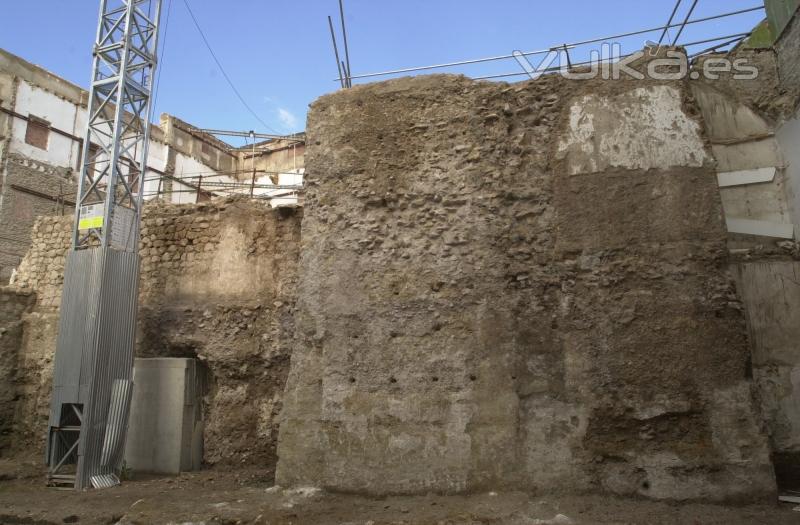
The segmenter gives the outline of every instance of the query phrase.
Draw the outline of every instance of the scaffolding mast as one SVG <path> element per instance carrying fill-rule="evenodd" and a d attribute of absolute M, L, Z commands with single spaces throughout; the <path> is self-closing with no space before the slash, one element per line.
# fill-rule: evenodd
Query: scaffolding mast
<path fill-rule="evenodd" d="M 81 249 L 97 245 L 107 247 L 113 244 L 128 251 L 135 250 L 134 239 L 138 237 L 138 219 L 141 214 L 143 169 L 147 158 L 151 93 L 157 60 L 158 28 L 161 0 L 102 0 L 95 48 L 88 123 L 83 143 L 83 163 L 81 171 L 76 218 L 73 234 L 73 249 Z M 129 229 L 118 228 L 123 222 Z"/>
<path fill-rule="evenodd" d="M 88 120 L 83 142 L 82 161 L 71 248 L 67 257 L 55 362 L 47 445 L 48 483 L 55 485 L 72 485 L 76 489 L 107 487 L 118 483 L 133 385 L 132 376 L 139 270 L 138 246 L 150 128 L 151 98 L 156 70 L 161 0 L 101 0 L 88 107 Z"/>

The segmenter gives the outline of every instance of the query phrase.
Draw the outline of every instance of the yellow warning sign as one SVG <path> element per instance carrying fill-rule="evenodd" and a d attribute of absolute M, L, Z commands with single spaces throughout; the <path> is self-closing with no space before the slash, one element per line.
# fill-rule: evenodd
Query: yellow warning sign
<path fill-rule="evenodd" d="M 79 230 L 97 229 L 102 228 L 103 224 L 103 219 L 102 215 L 97 217 L 81 217 L 79 224 Z"/>
<path fill-rule="evenodd" d="M 103 227 L 104 213 L 104 204 L 95 204 L 93 205 L 82 206 L 80 209 L 79 224 L 79 230 L 98 229 Z"/>

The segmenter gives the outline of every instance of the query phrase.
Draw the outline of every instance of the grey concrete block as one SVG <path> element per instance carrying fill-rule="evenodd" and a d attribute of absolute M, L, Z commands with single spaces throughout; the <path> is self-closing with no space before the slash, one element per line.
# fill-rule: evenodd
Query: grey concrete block
<path fill-rule="evenodd" d="M 203 450 L 202 437 L 203 430 L 202 403 L 204 380 L 202 366 L 197 359 L 177 358 L 135 359 L 134 390 L 125 456 L 126 466 L 136 472 L 175 473 L 200 469 Z"/>

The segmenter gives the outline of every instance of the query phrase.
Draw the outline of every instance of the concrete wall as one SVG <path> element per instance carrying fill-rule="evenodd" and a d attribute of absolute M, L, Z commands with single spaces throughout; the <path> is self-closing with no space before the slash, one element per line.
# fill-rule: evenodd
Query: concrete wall
<path fill-rule="evenodd" d="M 784 177 L 788 182 L 788 186 L 787 194 L 789 201 L 789 208 L 791 209 L 792 221 L 795 225 L 800 225 L 800 150 L 797 146 L 800 142 L 800 108 L 798 112 L 779 127 L 776 134 L 784 162 Z"/>
<path fill-rule="evenodd" d="M 125 452 L 125 465 L 133 471 L 172 474 L 201 469 L 203 455 L 203 425 L 202 408 L 205 389 L 205 370 L 196 359 L 178 358 L 160 358 L 142 359 L 135 359 L 134 372 L 134 389 Z"/>
<path fill-rule="evenodd" d="M 161 198 L 173 204 L 195 203 L 201 200 L 207 200 L 210 196 L 209 192 L 203 193 L 203 180 L 207 181 L 205 186 L 210 190 L 209 182 L 237 183 L 236 173 L 238 162 L 236 154 L 232 147 L 210 135 L 203 133 L 197 128 L 170 115 L 161 115 L 161 127 L 165 135 L 165 141 L 169 144 L 167 165 L 165 170 L 172 178 L 161 182 L 160 189 L 164 194 Z M 151 188 L 152 193 L 160 188 Z"/>
<path fill-rule="evenodd" d="M 161 126 L 164 131 L 167 141 L 177 152 L 185 156 L 193 158 L 207 167 L 209 172 L 220 172 L 231 173 L 237 169 L 237 155 L 228 144 L 214 137 L 202 132 L 197 128 L 173 116 L 163 115 Z"/>
<path fill-rule="evenodd" d="M 297 332 L 280 433 L 277 483 L 377 494 L 473 491 L 511 487 L 527 490 L 599 490 L 669 499 L 745 499 L 772 496 L 775 486 L 767 446 L 752 399 L 745 323 L 727 268 L 726 237 L 712 151 L 707 145 L 698 111 L 686 85 L 637 82 L 570 82 L 555 76 L 513 85 L 472 82 L 461 77 L 431 76 L 360 86 L 319 99 L 309 113 L 308 175 L 298 295 Z"/>
<path fill-rule="evenodd" d="M 775 135 L 773 123 L 734 96 L 728 95 L 713 86 L 701 83 L 693 83 L 692 91 L 703 114 L 706 130 L 717 165 L 718 182 L 727 224 L 730 234 L 729 247 L 734 250 L 751 250 L 766 243 L 774 245 L 778 241 L 794 238 L 794 230 L 800 223 L 795 209 L 792 179 L 796 168 L 786 161 L 781 143 Z"/>
<path fill-rule="evenodd" d="M 289 173 L 293 173 L 297 172 L 305 167 L 305 144 L 301 143 L 298 144 L 280 140 L 268 142 L 257 149 L 257 155 L 255 165 L 257 169 L 273 173 L 285 172 Z M 252 154 L 246 147 L 239 150 L 241 167 L 244 171 L 252 166 Z"/>
<path fill-rule="evenodd" d="M 800 309 L 800 262 L 789 260 L 770 260 L 753 262 L 742 262 L 733 266 L 739 292 L 746 307 L 748 325 L 752 342 L 752 365 L 762 410 L 767 423 L 778 481 L 781 486 L 795 488 L 800 486 L 800 352 L 797 343 L 800 332 L 797 321 L 797 313 Z"/>
<path fill-rule="evenodd" d="M 274 210 L 265 202 L 231 199 L 181 206 L 152 203 L 146 205 L 142 231 L 138 357 L 200 358 L 209 373 L 205 433 L 205 463 L 274 467 L 278 424 L 276 417 L 281 408 L 294 326 L 294 293 L 300 234 L 301 212 L 289 209 Z M 50 382 L 65 255 L 68 248 L 71 222 L 69 217 L 40 217 L 33 229 L 33 243 L 19 270 L 16 287 L 37 293 L 36 309 L 26 316 L 21 353 L 26 361 L 20 364 L 17 410 L 14 424 L 15 454 L 41 454 L 50 392 Z"/>

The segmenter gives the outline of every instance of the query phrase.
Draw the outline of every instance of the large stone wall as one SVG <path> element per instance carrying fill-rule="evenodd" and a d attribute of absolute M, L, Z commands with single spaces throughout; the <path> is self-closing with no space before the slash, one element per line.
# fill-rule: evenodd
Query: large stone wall
<path fill-rule="evenodd" d="M 265 467 L 274 466 L 278 414 L 288 369 L 291 334 L 293 330 L 294 291 L 299 245 L 301 211 L 292 209 L 273 209 L 267 204 L 245 200 L 224 200 L 206 204 L 178 206 L 149 203 L 145 208 L 142 232 L 138 357 L 198 357 L 207 367 L 209 386 L 205 410 L 205 462 L 212 464 L 243 464 Z M 40 217 L 33 229 L 33 246 L 20 267 L 15 287 L 36 292 L 36 310 L 26 316 L 20 376 L 18 409 L 13 431 L 18 438 L 15 453 L 41 453 L 49 399 L 52 364 L 65 257 L 70 242 L 71 217 Z"/>
<path fill-rule="evenodd" d="M 684 83 L 569 81 L 553 76 L 514 85 L 472 82 L 462 77 L 428 76 L 356 87 L 321 98 L 311 108 L 308 124 L 307 188 L 298 292 L 297 332 L 280 431 L 277 482 L 375 494 L 466 491 L 495 489 L 600 490 L 658 498 L 693 499 L 758 498 L 775 492 L 767 445 L 753 407 L 746 330 L 742 310 L 727 270 L 726 235 L 712 157 L 693 98 Z"/>

